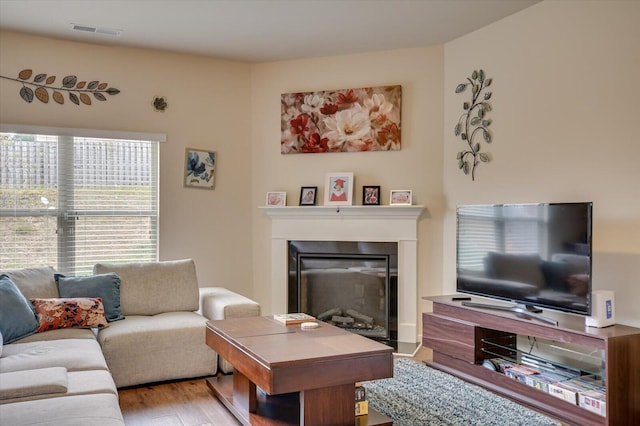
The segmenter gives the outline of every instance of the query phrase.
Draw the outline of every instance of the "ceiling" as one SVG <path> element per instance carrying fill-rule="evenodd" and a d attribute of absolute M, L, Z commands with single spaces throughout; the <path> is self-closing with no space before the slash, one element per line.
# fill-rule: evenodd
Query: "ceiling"
<path fill-rule="evenodd" d="M 541 0 L 153 0 L 0 0 L 0 29 L 30 33 L 54 38 L 110 45 L 139 47 L 201 55 L 246 62 L 265 62 L 350 54 L 443 44 L 535 4 Z M 96 28 L 98 32 L 72 31 L 72 24 Z M 107 33 L 122 32 L 115 36 Z"/>

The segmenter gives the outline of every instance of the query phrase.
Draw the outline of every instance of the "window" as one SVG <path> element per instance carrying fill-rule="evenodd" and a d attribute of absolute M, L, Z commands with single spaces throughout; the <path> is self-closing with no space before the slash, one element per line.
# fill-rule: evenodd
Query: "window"
<path fill-rule="evenodd" d="M 164 136 L 113 132 L 87 131 L 72 129 L 28 129 L 22 132 L 10 131 L 2 124 L 0 137 L 0 270 L 27 267 L 52 266 L 59 272 L 70 275 L 86 275 L 92 272 L 93 265 L 98 262 L 140 262 L 157 260 L 158 196 L 158 143 Z"/>

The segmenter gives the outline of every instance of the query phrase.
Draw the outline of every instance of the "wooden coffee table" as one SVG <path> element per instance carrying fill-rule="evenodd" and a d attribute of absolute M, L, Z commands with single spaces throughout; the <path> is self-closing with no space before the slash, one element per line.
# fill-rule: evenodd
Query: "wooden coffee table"
<path fill-rule="evenodd" d="M 206 342 L 215 351 L 234 366 L 234 374 L 211 378 L 206 381 L 214 393 L 243 425 L 392 425 L 393 421 L 369 408 L 369 416 L 355 417 L 355 382 L 393 377 L 393 361 L 392 348 L 380 343 L 319 321 L 319 329 L 302 330 L 300 325 L 285 326 L 271 317 L 250 317 L 207 322 Z"/>

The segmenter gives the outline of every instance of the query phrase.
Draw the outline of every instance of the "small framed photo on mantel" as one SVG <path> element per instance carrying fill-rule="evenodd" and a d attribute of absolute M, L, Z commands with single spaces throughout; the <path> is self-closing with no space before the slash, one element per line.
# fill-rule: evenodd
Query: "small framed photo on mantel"
<path fill-rule="evenodd" d="M 327 173 L 325 180 L 324 201 L 324 205 L 353 205 L 353 194 L 354 176 L 352 172 L 339 172 L 337 173 Z"/>
<path fill-rule="evenodd" d="M 306 187 L 301 187 L 299 205 L 302 206 L 316 206 L 317 186 L 310 187 Z"/>
<path fill-rule="evenodd" d="M 266 201 L 266 205 L 269 207 L 282 207 L 286 206 L 286 192 L 267 192 Z"/>
<path fill-rule="evenodd" d="M 363 193 L 362 195 L 363 205 L 367 206 L 368 205 L 380 205 L 380 186 L 363 186 Z"/>
<path fill-rule="evenodd" d="M 412 190 L 391 190 L 390 193 L 390 206 L 411 205 L 412 203 Z"/>

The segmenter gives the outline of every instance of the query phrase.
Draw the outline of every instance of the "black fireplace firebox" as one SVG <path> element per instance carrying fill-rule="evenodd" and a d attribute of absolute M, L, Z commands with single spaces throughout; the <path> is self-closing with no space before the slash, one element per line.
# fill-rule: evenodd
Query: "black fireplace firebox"
<path fill-rule="evenodd" d="M 289 255 L 288 312 L 305 312 L 323 321 L 376 340 L 393 343 L 397 340 L 397 242 L 344 242 L 322 241 L 289 241 Z"/>

